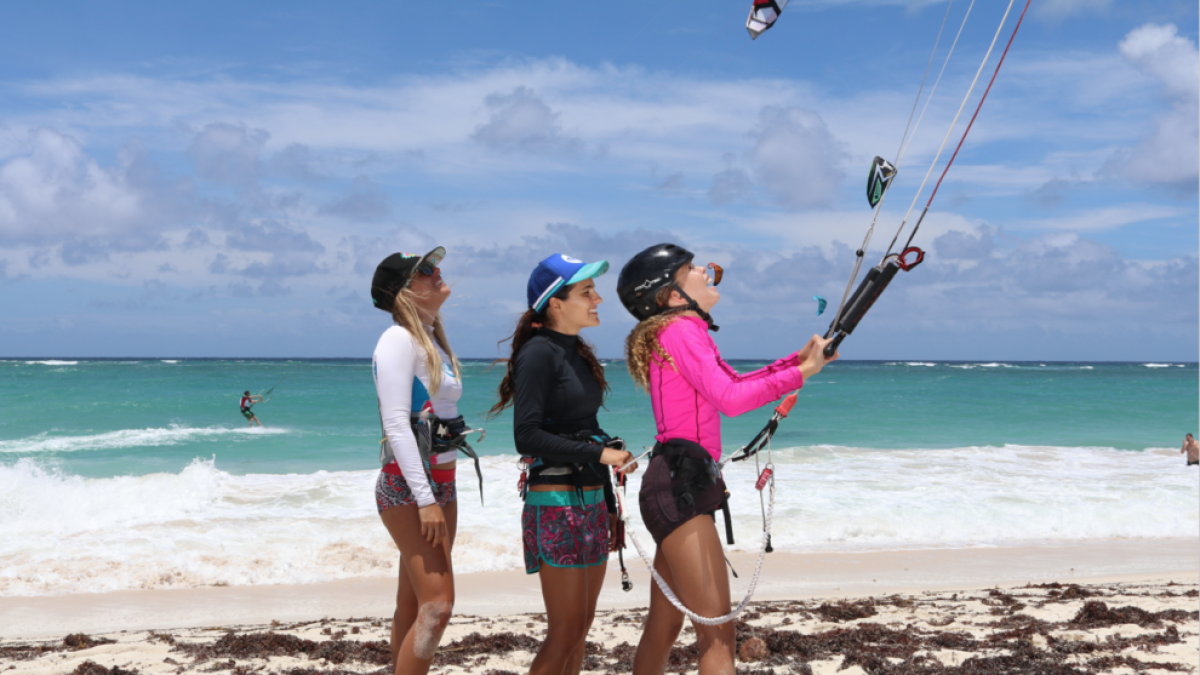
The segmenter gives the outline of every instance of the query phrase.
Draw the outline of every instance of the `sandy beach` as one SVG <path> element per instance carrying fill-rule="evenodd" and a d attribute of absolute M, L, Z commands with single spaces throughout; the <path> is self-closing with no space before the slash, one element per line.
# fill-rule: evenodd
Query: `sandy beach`
<path fill-rule="evenodd" d="M 768 555 L 755 601 L 737 623 L 740 672 L 777 673 L 1196 672 L 1198 665 L 1200 547 L 1194 539 L 1093 542 L 1068 546 L 991 549 Z M 0 672 L 101 674 L 214 672 L 311 673 L 388 672 L 388 638 L 394 579 L 368 580 L 315 585 L 208 588 L 0 599 Z M 458 576 L 456 612 L 431 673 L 525 673 L 545 631 L 537 579 L 516 571 Z M 628 672 L 644 616 L 650 581 L 640 559 L 627 559 L 635 589 L 622 593 L 614 560 L 600 603 L 601 610 L 591 632 L 586 672 Z M 694 637 L 686 628 L 673 654 L 669 672 L 696 672 Z M 741 553 L 730 558 L 742 578 L 733 580 L 735 600 L 740 599 L 757 558 Z"/>

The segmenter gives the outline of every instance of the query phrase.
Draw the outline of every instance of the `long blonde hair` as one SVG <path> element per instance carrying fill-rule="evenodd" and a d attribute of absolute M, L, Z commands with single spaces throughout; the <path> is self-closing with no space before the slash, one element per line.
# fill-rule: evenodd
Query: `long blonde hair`
<path fill-rule="evenodd" d="M 395 323 L 408 331 L 422 348 L 425 354 L 426 364 L 430 379 L 429 388 L 431 394 L 435 394 L 439 391 L 443 378 L 442 366 L 443 360 L 420 319 L 420 314 L 414 301 L 415 295 L 411 289 L 406 287 L 396 294 L 392 310 L 392 315 Z M 450 365 L 456 379 L 461 379 L 460 365 L 447 339 L 440 312 L 434 316 L 433 327 L 433 338 L 450 359 Z"/>
<path fill-rule="evenodd" d="M 662 330 L 688 309 L 684 305 L 666 312 L 652 316 L 638 323 L 627 337 L 625 343 L 625 354 L 627 366 L 635 385 L 648 392 L 650 387 L 649 382 L 650 367 L 653 360 L 674 367 L 673 360 L 659 342 L 658 337 Z M 667 286 L 660 289 L 656 295 L 655 299 L 657 307 L 665 307 L 669 304 L 672 287 Z"/>

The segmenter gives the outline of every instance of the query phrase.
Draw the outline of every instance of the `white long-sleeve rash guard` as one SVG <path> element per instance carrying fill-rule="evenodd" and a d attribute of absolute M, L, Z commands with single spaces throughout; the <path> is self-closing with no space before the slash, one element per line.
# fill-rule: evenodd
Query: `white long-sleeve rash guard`
<path fill-rule="evenodd" d="M 410 416 L 425 409 L 427 402 L 437 417 L 448 419 L 458 417 L 457 402 L 462 393 L 462 386 L 450 365 L 449 356 L 433 341 L 442 361 L 442 383 L 436 394 L 431 393 L 429 373 L 423 349 L 406 328 L 394 325 L 385 331 L 378 342 L 373 355 L 373 371 L 382 422 L 398 467 L 419 506 L 427 506 L 436 503 L 411 427 Z M 433 465 L 454 461 L 458 452 L 452 451 L 429 457 Z M 424 326 L 427 332 L 432 333 L 432 326 Z"/>

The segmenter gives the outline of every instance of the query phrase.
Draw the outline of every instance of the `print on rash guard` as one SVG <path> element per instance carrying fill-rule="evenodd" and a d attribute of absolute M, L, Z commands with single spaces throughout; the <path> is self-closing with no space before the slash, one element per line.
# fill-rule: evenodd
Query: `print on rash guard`
<path fill-rule="evenodd" d="M 378 342 L 373 355 L 373 371 L 383 428 L 396 460 L 383 468 L 384 472 L 403 475 L 419 506 L 423 507 L 436 503 L 409 419 L 423 410 L 430 410 L 440 418 L 450 419 L 458 416 L 457 403 L 462 393 L 462 383 L 455 377 L 448 355 L 433 341 L 442 361 L 442 385 L 436 394 L 430 394 L 430 379 L 424 352 L 410 333 L 402 327 L 394 325 L 385 331 Z M 454 461 L 458 452 L 453 450 L 429 457 L 433 465 Z M 425 326 L 425 330 L 432 336 L 433 327 Z"/>

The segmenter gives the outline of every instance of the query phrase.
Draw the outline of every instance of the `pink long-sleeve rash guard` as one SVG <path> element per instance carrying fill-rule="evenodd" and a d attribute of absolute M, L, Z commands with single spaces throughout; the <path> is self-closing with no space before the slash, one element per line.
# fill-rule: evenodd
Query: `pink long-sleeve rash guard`
<path fill-rule="evenodd" d="M 683 316 L 670 323 L 657 338 L 672 362 L 653 360 L 650 366 L 650 384 L 652 403 L 657 426 L 656 440 L 683 439 L 699 443 L 719 462 L 721 457 L 720 414 L 736 416 L 781 398 L 785 393 L 803 387 L 803 376 L 798 367 L 800 362 L 796 353 L 758 370 L 740 375 L 722 359 L 704 321 L 696 317 Z"/>

